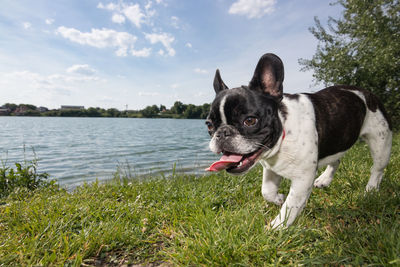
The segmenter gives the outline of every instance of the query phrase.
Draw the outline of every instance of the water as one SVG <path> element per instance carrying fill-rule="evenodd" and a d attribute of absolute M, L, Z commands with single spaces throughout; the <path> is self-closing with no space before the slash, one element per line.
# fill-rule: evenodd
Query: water
<path fill-rule="evenodd" d="M 204 174 L 204 168 L 218 157 L 209 151 L 208 146 L 209 137 L 203 120 L 146 119 L 122 118 L 71 118 L 49 117 L 0 117 L 0 124 L 2 128 L 0 132 L 0 158 L 9 166 L 16 162 L 31 160 L 36 156 L 39 160 L 39 172 L 47 172 L 62 185 L 70 186 L 92 181 L 96 179 L 103 180 L 112 178 L 118 168 L 124 172 L 130 171 L 131 175 L 170 174 L 175 164 L 176 172 L 192 173 L 198 175 Z"/>

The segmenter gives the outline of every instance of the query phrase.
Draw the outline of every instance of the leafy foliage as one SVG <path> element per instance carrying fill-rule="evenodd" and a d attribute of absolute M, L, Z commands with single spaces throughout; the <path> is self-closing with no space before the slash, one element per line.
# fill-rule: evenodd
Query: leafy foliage
<path fill-rule="evenodd" d="M 141 110 L 132 110 L 120 111 L 114 108 L 105 109 L 97 107 L 90 107 L 87 109 L 59 109 L 49 110 L 43 107 L 46 111 L 41 111 L 35 106 L 27 104 L 21 104 L 17 105 L 8 103 L 1 106 L 9 110 L 7 114 L 12 116 L 16 115 L 31 116 L 46 116 L 69 117 L 101 117 L 148 118 L 175 118 L 198 119 L 204 119 L 207 117 L 210 107 L 208 103 L 198 106 L 191 104 L 184 104 L 177 100 L 169 110 L 163 105 L 158 106 L 156 105 L 148 106 Z"/>
<path fill-rule="evenodd" d="M 13 192 L 17 188 L 24 188 L 32 191 L 38 188 L 48 185 L 53 183 L 45 181 L 49 176 L 47 173 L 37 173 L 37 160 L 34 160 L 24 165 L 20 163 L 15 163 L 15 169 L 10 167 L 3 166 L 0 170 L 0 198 L 8 195 Z"/>
<path fill-rule="evenodd" d="M 322 82 L 326 85 L 337 84 L 347 84 L 359 86 L 368 89 L 378 96 L 384 104 L 394 123 L 399 127 L 400 115 L 400 9 L 400 4 L 398 0 L 340 0 L 335 3 L 344 6 L 344 11 L 342 17 L 338 19 L 330 17 L 328 21 L 328 30 L 322 25 L 319 19 L 315 17 L 315 26 L 310 28 L 311 32 L 319 42 L 316 53 L 311 60 L 300 59 L 299 63 L 304 66 L 302 70 L 313 70 L 316 82 Z"/>

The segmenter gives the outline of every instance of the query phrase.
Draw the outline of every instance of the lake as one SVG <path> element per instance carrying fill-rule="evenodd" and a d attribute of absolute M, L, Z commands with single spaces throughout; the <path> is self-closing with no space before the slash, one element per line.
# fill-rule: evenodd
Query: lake
<path fill-rule="evenodd" d="M 138 176 L 152 174 L 159 174 L 170 175 L 175 166 L 176 173 L 189 173 L 199 175 L 205 174 L 204 169 L 219 157 L 211 153 L 208 148 L 209 137 L 203 120 L 153 119 L 119 118 L 82 118 L 48 117 L 0 117 L 0 124 L 2 128 L 0 132 L 0 157 L 3 164 L 10 166 L 17 162 L 31 161 L 35 156 L 38 160 L 38 172 L 48 172 L 52 178 L 57 179 L 59 184 L 69 187 L 98 179 L 103 180 L 111 179 L 117 170 L 125 173 L 129 172 L 132 176 Z"/>

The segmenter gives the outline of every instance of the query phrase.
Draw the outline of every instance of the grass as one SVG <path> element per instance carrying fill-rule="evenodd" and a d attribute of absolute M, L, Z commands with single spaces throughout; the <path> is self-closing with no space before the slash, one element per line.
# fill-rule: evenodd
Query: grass
<path fill-rule="evenodd" d="M 2 168 L 0 168 L 0 198 L 3 198 L 7 196 L 17 188 L 24 188 L 30 190 L 34 190 L 38 188 L 47 186 L 55 183 L 55 181 L 49 182 L 45 180 L 50 176 L 46 173 L 38 173 L 37 168 L 38 164 L 36 158 L 30 162 L 25 161 L 23 164 L 15 163 L 15 169 L 10 167 L 6 166 L 5 162 L 2 162 Z"/>
<path fill-rule="evenodd" d="M 244 176 L 230 176 L 223 172 L 218 174 L 200 177 L 176 174 L 169 178 L 150 178 L 143 180 L 116 179 L 106 184 L 94 183 L 78 187 L 72 192 L 67 192 L 53 184 L 31 191 L 23 187 L 18 187 L 7 197 L 0 199 L 0 265 L 41 265 L 46 266 L 69 265 L 76 266 L 142 264 L 152 263 L 167 266 L 291 266 L 295 265 L 360 266 L 400 266 L 400 133 L 394 137 L 392 156 L 379 192 L 365 194 L 364 189 L 369 177 L 369 169 L 372 163 L 367 146 L 360 142 L 346 154 L 330 187 L 323 189 L 314 189 L 307 206 L 291 228 L 272 232 L 266 225 L 279 213 L 279 206 L 266 205 L 261 195 L 261 168 L 257 168 Z M 287 194 L 290 184 L 285 180 L 280 191 Z"/>

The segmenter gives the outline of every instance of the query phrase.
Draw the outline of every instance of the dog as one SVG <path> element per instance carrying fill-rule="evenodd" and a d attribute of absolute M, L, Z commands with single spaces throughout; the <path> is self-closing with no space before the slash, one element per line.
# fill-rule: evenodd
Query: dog
<path fill-rule="evenodd" d="M 370 177 L 365 191 L 377 190 L 382 179 L 384 170 L 389 161 L 392 141 L 392 124 L 382 104 L 375 95 L 364 89 L 352 86 L 331 86 L 315 93 L 283 94 L 284 67 L 282 61 L 276 54 L 267 53 L 260 58 L 249 85 L 230 89 L 223 81 L 217 68 L 213 84 L 216 95 L 205 123 L 211 138 L 209 145 L 211 151 L 218 154 L 222 153 L 221 159 L 210 166 L 207 171 L 219 171 L 224 170 L 232 174 L 244 174 L 259 162 L 263 166 L 262 195 L 265 200 L 282 206 L 279 214 L 270 224 L 272 229 L 290 226 L 305 206 L 313 187 L 322 188 L 330 184 L 339 165 L 340 159 L 351 146 L 361 137 L 369 146 L 373 160 Z M 287 199 L 283 194 L 277 194 L 282 176 L 292 181 Z M 314 181 L 318 167 L 327 166 L 324 172 Z"/>

